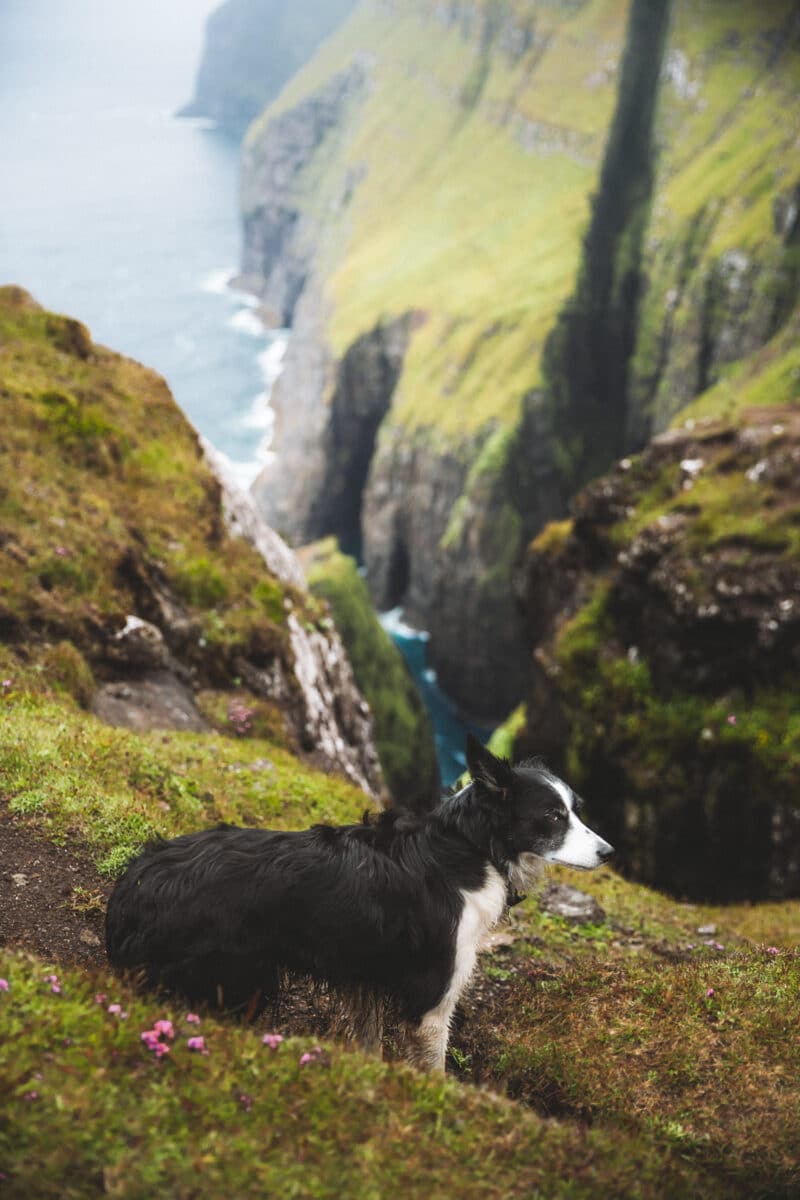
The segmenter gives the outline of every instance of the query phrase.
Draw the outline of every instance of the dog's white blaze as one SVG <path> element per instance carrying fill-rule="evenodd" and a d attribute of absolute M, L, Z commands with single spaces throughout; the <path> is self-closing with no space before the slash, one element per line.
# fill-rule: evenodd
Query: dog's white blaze
<path fill-rule="evenodd" d="M 612 847 L 583 823 L 574 812 L 570 811 L 568 829 L 564 840 L 558 849 L 549 852 L 544 856 L 546 860 L 585 869 L 595 868 L 603 862 L 602 855 L 611 851 Z"/>
<path fill-rule="evenodd" d="M 507 885 L 497 870 L 489 865 L 484 886 L 474 891 L 461 890 L 464 904 L 457 931 L 454 968 L 447 990 L 437 1006 L 424 1015 L 420 1025 L 420 1034 L 426 1048 L 429 1066 L 443 1071 L 451 1019 L 458 999 L 473 973 L 479 949 L 487 933 L 497 922 L 505 909 Z"/>
<path fill-rule="evenodd" d="M 572 814 L 573 808 L 573 794 L 570 788 L 561 780 L 553 776 L 549 776 L 549 782 L 557 792 L 563 801 L 568 812 Z"/>

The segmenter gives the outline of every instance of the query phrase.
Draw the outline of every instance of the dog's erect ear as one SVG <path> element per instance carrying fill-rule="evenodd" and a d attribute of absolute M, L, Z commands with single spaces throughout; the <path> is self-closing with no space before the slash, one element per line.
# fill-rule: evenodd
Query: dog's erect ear
<path fill-rule="evenodd" d="M 469 733 L 467 737 L 466 755 L 469 770 L 474 782 L 482 785 L 491 791 L 498 792 L 503 792 L 509 789 L 512 783 L 512 771 L 510 763 L 493 755 L 489 750 L 485 748 L 473 734 Z"/>

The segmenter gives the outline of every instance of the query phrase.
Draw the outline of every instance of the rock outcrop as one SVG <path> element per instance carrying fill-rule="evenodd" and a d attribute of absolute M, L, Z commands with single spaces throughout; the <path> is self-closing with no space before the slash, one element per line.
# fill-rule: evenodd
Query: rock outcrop
<path fill-rule="evenodd" d="M 303 0 L 302 5 L 288 4 L 281 0 L 226 0 L 208 17 L 203 55 L 196 82 L 194 99 L 179 112 L 180 116 L 209 118 L 236 135 L 240 135 L 291 77 L 313 54 L 322 41 L 345 19 L 353 6 L 354 0 Z"/>
<path fill-rule="evenodd" d="M 657 436 L 640 457 L 625 461 L 576 496 L 571 523 L 546 529 L 529 553 L 524 592 L 533 669 L 528 698 L 527 744 L 569 770 L 577 787 L 584 789 L 592 817 L 617 847 L 622 865 L 636 877 L 679 896 L 723 899 L 800 896 L 800 752 L 797 739 L 796 692 L 800 669 L 800 411 L 794 407 L 749 409 L 736 425 L 705 418 Z"/>

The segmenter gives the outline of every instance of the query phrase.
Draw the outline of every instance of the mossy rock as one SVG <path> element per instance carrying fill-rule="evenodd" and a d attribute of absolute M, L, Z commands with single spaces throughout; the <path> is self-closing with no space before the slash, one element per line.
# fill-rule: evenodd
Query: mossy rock
<path fill-rule="evenodd" d="M 304 548 L 301 554 L 312 594 L 328 602 L 335 625 L 345 645 L 357 682 L 373 713 L 380 760 L 394 803 L 414 808 L 427 808 L 438 794 L 439 774 L 431 724 L 422 700 L 402 655 L 378 621 L 365 582 L 359 574 L 355 561 L 340 552 L 333 538 Z"/>

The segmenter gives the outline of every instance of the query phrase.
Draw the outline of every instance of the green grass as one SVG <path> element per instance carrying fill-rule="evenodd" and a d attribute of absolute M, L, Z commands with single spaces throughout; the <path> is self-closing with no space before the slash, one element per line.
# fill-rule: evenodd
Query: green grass
<path fill-rule="evenodd" d="M 703 1173 L 664 1140 L 603 1127 L 588 1130 L 576 1122 L 549 1122 L 491 1095 L 327 1046 L 302 1066 L 300 1056 L 314 1050 L 307 1041 L 290 1040 L 270 1050 L 253 1031 L 221 1023 L 202 1015 L 200 1026 L 187 1024 L 184 1010 L 140 998 L 106 977 L 56 969 L 61 993 L 53 993 L 47 978 L 54 966 L 21 954 L 0 952 L 0 973 L 10 987 L 0 995 L 0 1085 L 5 1099 L 0 1121 L 0 1153 L 4 1191 L 14 1197 L 114 1195 L 359 1196 L 410 1195 L 496 1197 L 631 1195 L 645 1197 L 709 1195 Z M 165 1018 L 173 1023 L 170 1053 L 157 1061 L 139 1034 Z M 203 1036 L 207 1055 L 188 1049 L 188 1036 Z M 126 1017 L 106 1011 L 111 1002 L 119 1003 Z"/>
<path fill-rule="evenodd" d="M 800 309 L 796 309 L 792 317 L 783 329 L 761 349 L 728 370 L 714 387 L 707 390 L 693 403 L 681 411 L 673 421 L 673 427 L 683 425 L 688 421 L 701 421 L 705 418 L 735 421 L 750 408 L 790 405 L 800 406 Z"/>
<path fill-rule="evenodd" d="M 0 700 L 0 796 L 12 814 L 49 839 L 59 841 L 77 837 L 88 849 L 102 874 L 116 875 L 146 839 L 207 827 L 221 821 L 278 828 L 301 828 L 317 820 L 337 823 L 359 820 L 366 804 L 364 794 L 335 776 L 326 776 L 303 765 L 283 747 L 256 737 L 239 738 L 220 734 L 159 733 L 139 735 L 107 726 L 66 701 L 22 690 L 16 681 Z"/>

